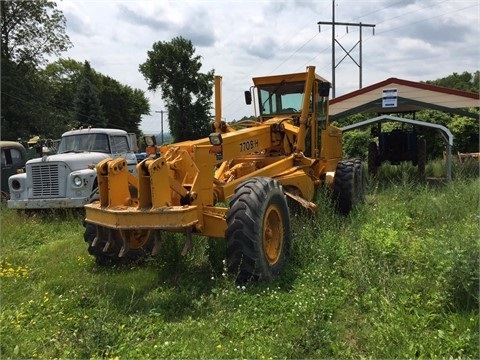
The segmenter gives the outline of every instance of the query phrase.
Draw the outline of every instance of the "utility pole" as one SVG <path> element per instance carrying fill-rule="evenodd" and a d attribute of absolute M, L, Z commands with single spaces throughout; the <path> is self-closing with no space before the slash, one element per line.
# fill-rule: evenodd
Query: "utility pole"
<path fill-rule="evenodd" d="M 163 115 L 164 113 L 168 113 L 168 111 L 161 110 L 159 111 L 155 111 L 156 113 L 160 113 L 161 115 L 161 143 L 163 146 L 164 141 L 164 137 L 163 122 Z"/>
<path fill-rule="evenodd" d="M 319 27 L 319 33 L 321 30 L 321 25 L 332 25 L 332 98 L 335 98 L 335 90 L 336 86 L 335 75 L 335 70 L 338 65 L 348 56 L 359 68 L 359 88 L 362 88 L 362 27 L 375 27 L 375 24 L 352 23 L 344 22 L 335 22 L 335 0 L 332 0 L 332 21 L 328 22 L 324 21 L 320 21 L 317 23 Z M 335 37 L 335 26 L 338 25 L 347 26 L 347 34 L 349 26 L 356 27 L 360 27 L 359 36 L 359 40 L 348 52 Z M 345 53 L 344 57 L 336 64 L 335 49 L 337 43 L 342 48 Z M 359 61 L 357 62 L 350 54 L 357 45 L 359 45 Z"/>

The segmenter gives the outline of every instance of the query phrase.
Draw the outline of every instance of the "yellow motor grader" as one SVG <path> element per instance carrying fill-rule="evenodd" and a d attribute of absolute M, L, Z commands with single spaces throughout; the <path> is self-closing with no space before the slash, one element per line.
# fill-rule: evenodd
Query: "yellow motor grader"
<path fill-rule="evenodd" d="M 288 256 L 290 241 L 290 221 L 289 204 L 299 205 L 315 212 L 314 198 L 316 189 L 323 185 L 331 187 L 334 200 L 340 213 L 347 214 L 364 196 L 363 168 L 360 160 L 342 160 L 342 134 L 340 129 L 329 124 L 328 111 L 330 82 L 315 74 L 315 66 L 308 66 L 305 72 L 252 78 L 254 86 L 244 93 L 247 104 L 254 103 L 255 113 L 259 112 L 258 121 L 242 121 L 229 125 L 221 120 L 221 77 L 215 77 L 215 119 L 212 132 L 207 138 L 156 147 L 157 151 L 137 165 L 136 176 L 129 173 L 125 159 L 106 159 L 97 165 L 100 200 L 85 206 L 86 211 L 84 240 L 88 243 L 89 251 L 100 264 L 112 264 L 145 256 L 158 254 L 161 248 L 162 236 L 165 232 L 176 232 L 185 234 L 184 255 L 192 246 L 193 234 L 226 241 L 225 259 L 229 271 L 240 280 L 272 279 L 282 270 Z"/>

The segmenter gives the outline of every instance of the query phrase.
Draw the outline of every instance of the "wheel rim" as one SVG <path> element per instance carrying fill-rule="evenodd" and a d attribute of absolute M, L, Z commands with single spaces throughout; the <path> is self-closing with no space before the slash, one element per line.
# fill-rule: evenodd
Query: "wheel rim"
<path fill-rule="evenodd" d="M 263 248 L 266 259 L 271 266 L 277 263 L 281 255 L 284 235 L 283 224 L 280 209 L 276 206 L 272 206 L 267 209 L 266 214 L 264 218 L 263 231 Z"/>
<path fill-rule="evenodd" d="M 120 233 L 123 239 L 129 243 L 130 250 L 131 249 L 138 249 L 143 247 L 147 243 L 149 239 L 151 234 L 151 230 L 140 229 L 137 229 L 133 230 L 120 230 Z"/>

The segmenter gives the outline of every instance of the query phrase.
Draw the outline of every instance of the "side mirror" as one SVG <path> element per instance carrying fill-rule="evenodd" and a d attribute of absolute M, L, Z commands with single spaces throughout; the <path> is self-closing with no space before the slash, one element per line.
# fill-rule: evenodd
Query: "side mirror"
<path fill-rule="evenodd" d="M 248 106 L 249 105 L 252 103 L 252 96 L 251 92 L 247 90 L 247 91 L 244 92 L 245 98 L 245 102 Z"/>
<path fill-rule="evenodd" d="M 154 135 L 145 135 L 144 138 L 144 140 L 147 146 L 155 146 L 156 144 L 156 139 Z"/>
<path fill-rule="evenodd" d="M 330 87 L 331 87 L 329 82 L 321 82 L 319 88 L 319 95 L 322 97 L 328 97 L 329 95 Z"/>

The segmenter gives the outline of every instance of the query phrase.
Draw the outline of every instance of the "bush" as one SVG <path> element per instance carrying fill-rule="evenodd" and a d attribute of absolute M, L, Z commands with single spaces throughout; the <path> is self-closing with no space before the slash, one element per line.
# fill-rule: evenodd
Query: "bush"
<path fill-rule="evenodd" d="M 357 130 L 352 130 L 344 133 L 343 140 L 344 158 L 355 158 L 366 159 L 368 151 L 368 145 L 370 140 L 370 136 L 369 132 L 365 131 Z"/>

